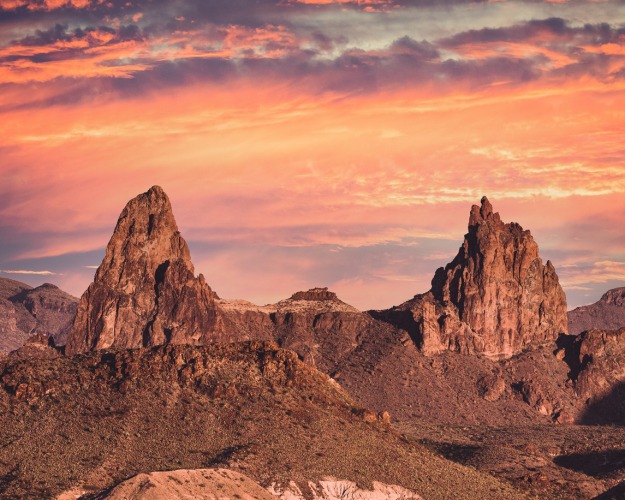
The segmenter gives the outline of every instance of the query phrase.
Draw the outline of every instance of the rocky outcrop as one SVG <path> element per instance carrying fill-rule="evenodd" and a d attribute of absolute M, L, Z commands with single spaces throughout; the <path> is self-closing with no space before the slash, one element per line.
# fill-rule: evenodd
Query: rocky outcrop
<path fill-rule="evenodd" d="M 215 300 L 217 296 L 206 283 L 202 275 L 196 278 L 188 247 L 178 230 L 168 197 L 160 187 L 155 187 L 131 200 L 122 211 L 113 235 L 107 246 L 105 257 L 97 271 L 93 282 L 82 296 L 66 348 L 68 355 L 104 348 L 125 348 L 173 343 L 187 343 L 196 344 L 229 339 L 224 334 Z"/>
<path fill-rule="evenodd" d="M 20 348 L 32 335 L 41 334 L 51 337 L 56 345 L 64 345 L 77 309 L 78 299 L 64 292 L 54 285 L 46 283 L 35 288 L 13 280 L 0 278 L 0 352 L 8 352 Z"/>
<path fill-rule="evenodd" d="M 314 288 L 307 291 L 303 291 L 297 292 L 291 296 L 290 300 L 295 301 L 299 301 L 303 300 L 308 301 L 339 301 L 336 293 L 328 291 L 327 287 L 322 288 Z"/>
<path fill-rule="evenodd" d="M 565 359 L 571 368 L 570 379 L 574 386 L 575 392 L 583 404 L 582 411 L 578 420 L 582 423 L 608 423 L 621 425 L 625 424 L 625 328 L 618 330 L 589 330 L 573 338 L 569 337 L 569 341 L 563 350 Z"/>
<path fill-rule="evenodd" d="M 273 485 L 268 489 L 280 500 L 303 500 L 307 499 L 320 500 L 422 500 L 422 497 L 414 492 L 396 485 L 389 485 L 374 481 L 371 489 L 364 488 L 351 481 L 339 480 L 332 477 L 328 477 L 316 482 L 309 482 L 304 486 L 291 481 L 288 486 L 283 488 Z"/>
<path fill-rule="evenodd" d="M 243 301 L 234 301 L 218 300 L 227 328 L 242 333 L 250 338 L 265 339 L 275 339 L 281 347 L 293 350 L 305 361 L 329 373 L 334 371 L 342 358 L 358 346 L 357 338 L 370 328 L 375 321 L 367 314 L 362 312 L 340 300 L 335 293 L 325 288 L 314 288 L 307 291 L 296 292 L 289 298 L 270 305 L 259 306 Z"/>
<path fill-rule="evenodd" d="M 285 488 L 274 484 L 267 489 L 262 488 L 257 482 L 236 471 L 221 468 L 212 469 L 180 470 L 139 474 L 121 483 L 101 497 L 112 500 L 133 499 L 150 499 L 193 498 L 209 500 L 216 500 L 234 498 L 245 500 L 302 500 L 311 498 L 315 500 L 378 500 L 421 499 L 422 497 L 407 489 L 399 486 L 385 484 L 374 481 L 372 490 L 362 488 L 352 481 L 342 481 L 329 477 L 319 481 L 311 481 L 303 486 L 291 481 Z M 77 495 L 60 496 L 58 500 L 69 500 Z"/>
<path fill-rule="evenodd" d="M 611 289 L 603 295 L 600 300 L 591 305 L 582 306 L 568 312 L 568 329 L 570 334 L 578 334 L 585 331 L 593 329 L 604 330 L 614 330 L 625 327 L 625 287 Z"/>
<path fill-rule="evenodd" d="M 447 349 L 467 353 L 479 353 L 494 357 L 509 357 L 531 344 L 554 341 L 559 334 L 567 332 L 566 299 L 551 261 L 543 265 L 536 243 L 529 232 L 516 223 L 504 224 L 487 199 L 483 197 L 480 207 L 474 205 L 471 210 L 467 234 L 457 256 L 445 267 L 437 270 L 433 279 L 431 291 L 389 311 L 383 316 L 411 330 L 422 352 L 432 355 Z"/>

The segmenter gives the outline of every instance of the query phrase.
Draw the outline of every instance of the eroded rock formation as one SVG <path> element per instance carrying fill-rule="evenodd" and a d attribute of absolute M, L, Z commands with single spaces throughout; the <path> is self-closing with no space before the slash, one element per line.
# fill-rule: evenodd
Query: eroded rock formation
<path fill-rule="evenodd" d="M 563 350 L 564 358 L 568 363 L 571 369 L 569 376 L 574 386 L 576 394 L 584 405 L 579 419 L 580 423 L 606 423 L 622 425 L 625 423 L 625 327 L 618 330 L 590 330 L 576 336 L 568 338 Z"/>
<path fill-rule="evenodd" d="M 275 339 L 281 347 L 296 351 L 301 358 L 327 372 L 332 373 L 341 359 L 358 346 L 356 338 L 371 328 L 375 321 L 367 314 L 362 312 L 340 300 L 335 293 L 325 288 L 314 288 L 309 290 L 296 292 L 290 298 L 265 306 L 257 306 L 248 302 L 219 300 L 218 304 L 222 310 L 227 329 L 237 331 L 250 338 L 263 339 Z"/>
<path fill-rule="evenodd" d="M 413 330 L 420 348 L 425 354 L 434 354 L 448 349 L 466 353 L 480 353 L 495 357 L 508 357 L 520 351 L 529 344 L 555 340 L 559 334 L 567 332 L 566 299 L 551 261 L 543 265 L 536 243 L 529 232 L 516 223 L 504 224 L 485 196 L 480 207 L 474 205 L 471 210 L 467 234 L 457 256 L 444 268 L 438 269 L 432 281 L 431 291 L 393 309 L 386 316 L 403 322 L 403 327 Z"/>
<path fill-rule="evenodd" d="M 178 230 L 168 197 L 160 187 L 155 186 L 128 203 L 120 215 L 113 235 L 107 246 L 105 257 L 96 273 L 94 281 L 82 296 L 66 348 L 66 354 L 72 354 L 106 348 L 124 348 L 157 345 L 165 343 L 204 343 L 216 340 L 225 340 L 215 300 L 217 296 L 206 283 L 202 275 L 196 278 L 188 247 Z"/>
<path fill-rule="evenodd" d="M 78 300 L 55 286 L 47 283 L 35 288 L 13 280 L 0 278 L 0 352 L 8 352 L 20 348 L 32 335 L 41 334 L 51 337 L 56 345 L 64 345 L 76 311 Z"/>

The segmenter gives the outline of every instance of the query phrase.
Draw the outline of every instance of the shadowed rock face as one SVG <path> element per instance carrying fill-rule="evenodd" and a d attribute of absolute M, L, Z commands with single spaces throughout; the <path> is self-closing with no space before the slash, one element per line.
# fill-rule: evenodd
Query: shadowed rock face
<path fill-rule="evenodd" d="M 66 354 L 72 354 L 111 347 L 124 348 L 156 345 L 164 343 L 205 343 L 217 339 L 218 324 L 220 320 L 215 302 L 216 295 L 206 283 L 202 275 L 196 278 L 188 247 L 178 230 L 168 197 L 160 187 L 156 186 L 130 201 L 121 213 L 113 235 L 108 244 L 105 257 L 97 271 L 93 282 L 80 300 L 77 314 L 66 347 Z"/>
<path fill-rule="evenodd" d="M 555 340 L 559 334 L 567 332 L 566 299 L 553 266 L 549 261 L 543 266 L 537 246 L 530 233 L 515 223 L 504 224 L 485 196 L 480 207 L 474 205 L 471 210 L 468 231 L 458 254 L 453 261 L 444 268 L 438 269 L 432 281 L 432 290 L 390 311 L 390 316 L 410 312 L 411 318 L 402 318 L 413 323 L 420 349 L 428 355 L 449 349 L 467 353 L 481 353 L 491 356 L 509 357 L 529 344 Z"/>
<path fill-rule="evenodd" d="M 573 337 L 569 337 L 569 345 L 565 346 L 567 350 L 565 358 L 571 369 L 570 377 L 574 384 L 575 390 L 581 401 L 585 403 L 584 412 L 580 419 L 582 423 L 597 424 L 595 423 L 625 425 L 625 401 L 622 397 L 625 393 L 625 327 L 618 330 L 591 330 Z"/>

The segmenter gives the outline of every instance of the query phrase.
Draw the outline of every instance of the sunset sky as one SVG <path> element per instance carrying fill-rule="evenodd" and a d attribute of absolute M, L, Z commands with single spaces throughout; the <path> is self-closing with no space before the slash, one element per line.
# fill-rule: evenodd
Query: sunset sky
<path fill-rule="evenodd" d="M 389 307 L 428 290 L 435 269 L 453 259 L 466 231 L 470 208 L 486 194 L 505 222 L 514 221 L 531 230 L 545 260 L 552 259 L 572 307 L 596 301 L 606 289 L 625 285 L 625 2 L 608 1 L 230 0 L 0 0 L 0 276 L 36 285 L 49 281 L 79 297 L 92 279 L 121 210 L 128 200 L 158 183 L 169 194 L 180 230 L 189 243 L 195 267 L 220 296 L 266 304 L 314 286 L 326 286 L 360 309 Z"/>

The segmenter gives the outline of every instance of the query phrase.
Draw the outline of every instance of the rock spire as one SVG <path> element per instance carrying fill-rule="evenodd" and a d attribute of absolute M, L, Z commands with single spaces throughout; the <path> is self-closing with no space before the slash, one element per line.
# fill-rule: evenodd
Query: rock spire
<path fill-rule="evenodd" d="M 528 230 L 515 223 L 503 223 L 487 198 L 483 197 L 480 206 L 474 205 L 471 209 L 467 233 L 456 257 L 445 267 L 437 270 L 433 279 L 431 291 L 408 302 L 396 309 L 411 310 L 420 347 L 428 354 L 448 349 L 471 353 L 481 353 L 496 357 L 507 357 L 519 352 L 529 344 L 555 340 L 559 334 L 567 332 L 566 299 L 551 261 L 543 265 L 536 243 Z"/>
<path fill-rule="evenodd" d="M 66 348 L 68 355 L 104 348 L 126 348 L 157 345 L 165 343 L 204 343 L 214 339 L 220 319 L 215 301 L 217 296 L 206 283 L 202 275 L 196 278 L 188 247 L 177 227 L 169 199 L 161 187 L 155 186 L 128 203 L 119 217 L 116 227 L 107 247 L 105 256 L 95 275 L 94 281 L 82 296 Z"/>

